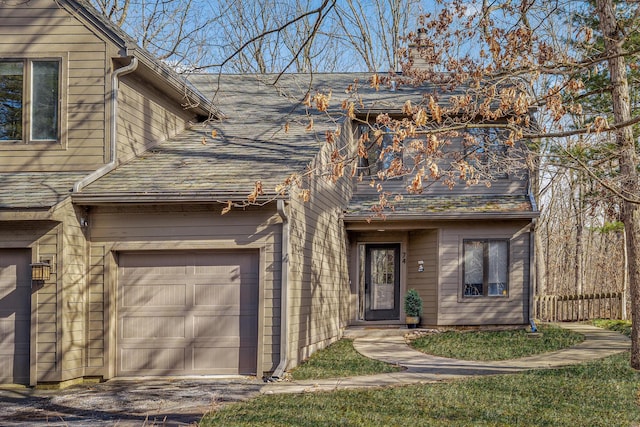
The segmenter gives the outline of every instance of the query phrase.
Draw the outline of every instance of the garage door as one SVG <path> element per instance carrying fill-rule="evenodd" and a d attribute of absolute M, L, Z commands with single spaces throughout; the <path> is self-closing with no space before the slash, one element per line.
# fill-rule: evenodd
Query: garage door
<path fill-rule="evenodd" d="M 30 307 L 31 288 L 30 271 L 30 250 L 0 249 L 0 384 L 4 383 L 29 384 Z"/>
<path fill-rule="evenodd" d="M 256 374 L 257 353 L 258 273 L 258 253 L 239 251 L 228 252 L 151 252 L 119 253 L 118 348 L 117 374 L 121 376 L 156 375 Z"/>

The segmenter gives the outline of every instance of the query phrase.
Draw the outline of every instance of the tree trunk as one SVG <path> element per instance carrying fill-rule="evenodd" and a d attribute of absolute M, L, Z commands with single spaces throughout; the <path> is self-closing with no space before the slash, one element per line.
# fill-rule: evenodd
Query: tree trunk
<path fill-rule="evenodd" d="M 628 267 L 628 274 L 630 290 L 632 325 L 631 338 L 632 342 L 631 357 L 631 366 L 635 369 L 640 369 L 640 222 L 640 211 L 637 204 L 629 201 L 637 197 L 640 186 L 638 178 L 638 156 L 636 152 L 632 129 L 628 126 L 622 128 L 616 132 L 616 139 L 619 151 L 619 165 L 622 182 L 621 190 L 626 197 L 622 204 L 622 218 L 625 228 L 627 240 L 626 248 L 629 262 Z M 630 106 L 630 95 L 627 77 L 623 47 L 624 36 L 616 20 L 613 0 L 597 0 L 596 5 L 607 56 L 611 58 L 607 61 L 611 80 L 614 123 L 621 123 L 631 119 Z"/>
<path fill-rule="evenodd" d="M 574 213 L 576 221 L 575 230 L 574 267 L 575 292 L 579 295 L 583 294 L 584 290 L 583 253 L 584 231 L 584 214 L 583 185 L 584 185 L 581 172 L 577 171 L 575 176 L 572 178 L 576 181 L 572 184 L 577 185 L 577 189 L 572 192 L 578 194 L 572 194 L 573 197 Z M 579 312 L 580 312 L 582 301 L 578 300 Z"/>

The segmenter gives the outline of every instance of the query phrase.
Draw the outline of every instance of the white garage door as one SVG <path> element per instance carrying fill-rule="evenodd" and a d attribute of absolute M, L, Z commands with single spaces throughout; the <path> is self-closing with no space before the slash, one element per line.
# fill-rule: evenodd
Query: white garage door
<path fill-rule="evenodd" d="M 30 299 L 31 295 L 30 264 L 30 250 L 17 249 L 0 249 L 0 383 L 29 384 L 30 336 Z"/>
<path fill-rule="evenodd" d="M 259 257 L 256 251 L 228 251 L 162 252 L 128 252 L 119 254 L 118 337 L 117 375 L 124 376 L 206 375 L 215 374 L 255 374 L 257 357 L 258 271 Z"/>

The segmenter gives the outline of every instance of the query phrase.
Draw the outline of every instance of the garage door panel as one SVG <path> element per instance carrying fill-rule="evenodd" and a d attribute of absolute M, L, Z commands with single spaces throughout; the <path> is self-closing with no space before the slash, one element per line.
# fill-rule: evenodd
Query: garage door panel
<path fill-rule="evenodd" d="M 193 359 L 195 369 L 201 371 L 208 371 L 214 369 L 222 374 L 233 374 L 237 373 L 238 369 L 248 371 L 255 368 L 256 348 L 244 348 L 241 350 L 236 346 L 230 346 L 224 347 L 195 347 Z"/>
<path fill-rule="evenodd" d="M 221 285 L 219 286 L 234 285 L 239 286 L 243 283 L 249 282 L 257 275 L 251 274 L 247 274 L 239 272 L 230 272 L 226 271 L 222 273 L 211 272 L 207 274 L 197 275 L 190 276 L 193 283 L 208 285 Z"/>
<path fill-rule="evenodd" d="M 31 291 L 30 269 L 31 253 L 29 249 L 0 249 L 0 383 L 29 384 L 30 342 L 30 325 L 31 311 L 30 307 Z"/>
<path fill-rule="evenodd" d="M 252 338 L 256 338 L 255 329 L 253 324 L 255 320 L 255 316 L 235 316 L 231 315 L 225 316 L 217 315 L 219 316 L 194 316 L 194 338 L 213 338 L 234 337 L 241 338 L 246 335 Z"/>
<path fill-rule="evenodd" d="M 258 251 L 212 251 L 186 252 L 161 252 L 121 253 L 119 257 L 119 323 L 118 342 L 120 362 L 118 375 L 244 374 L 256 372 L 257 348 L 258 276 Z"/>
<path fill-rule="evenodd" d="M 254 286 L 248 285 L 240 285 L 235 286 L 208 284 L 196 284 L 194 287 L 194 305 L 199 306 L 239 306 L 246 307 L 252 310 L 257 309 L 258 301 Z M 250 282 L 246 279 L 244 283 L 257 283 L 257 279 Z"/>
<path fill-rule="evenodd" d="M 121 372 L 130 375 L 146 375 L 155 374 L 157 375 L 179 373 L 185 370 L 186 366 L 186 352 L 184 347 L 156 347 L 148 348 L 137 347 L 133 348 L 121 348 Z"/>
<path fill-rule="evenodd" d="M 158 338 L 186 338 L 186 328 L 184 316 L 168 316 L 164 317 L 152 316 L 128 316 L 123 318 L 122 327 L 122 339 Z"/>
<path fill-rule="evenodd" d="M 208 274 L 226 269 L 227 270 L 251 271 L 257 274 L 257 265 L 251 257 L 238 256 L 234 251 L 228 251 L 226 252 L 219 252 L 215 254 L 216 262 L 212 265 L 210 256 L 208 252 L 193 253 L 190 258 L 198 274 Z"/>
<path fill-rule="evenodd" d="M 146 284 L 142 281 L 137 281 L 123 289 L 122 302 L 123 306 L 128 307 L 150 307 L 185 306 L 187 298 L 187 285 L 171 283 L 165 284 Z"/>

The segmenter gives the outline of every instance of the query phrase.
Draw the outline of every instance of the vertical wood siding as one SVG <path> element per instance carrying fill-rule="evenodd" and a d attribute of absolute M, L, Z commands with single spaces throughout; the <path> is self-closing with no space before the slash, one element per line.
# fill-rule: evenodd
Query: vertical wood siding
<path fill-rule="evenodd" d="M 62 128 L 62 144 L 55 143 L 19 144 L 0 142 L 0 168 L 4 171 L 56 171 L 93 170 L 105 162 L 105 94 L 108 90 L 106 77 L 109 67 L 107 50 L 108 44 L 52 0 L 35 0 L 14 5 L 0 4 L 0 58 L 63 57 L 62 69 L 63 83 L 61 90 L 62 100 L 60 115 L 66 118 L 66 127 Z"/>

